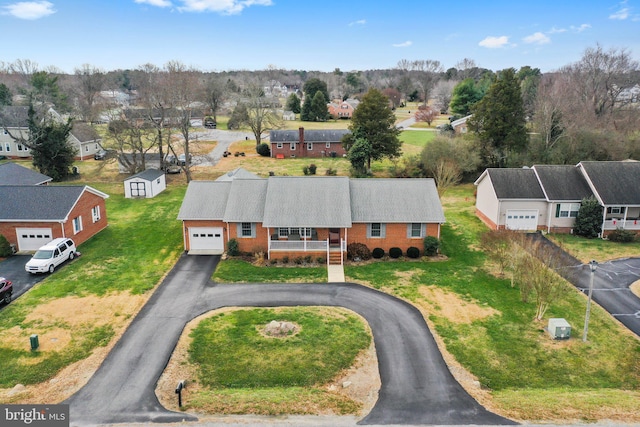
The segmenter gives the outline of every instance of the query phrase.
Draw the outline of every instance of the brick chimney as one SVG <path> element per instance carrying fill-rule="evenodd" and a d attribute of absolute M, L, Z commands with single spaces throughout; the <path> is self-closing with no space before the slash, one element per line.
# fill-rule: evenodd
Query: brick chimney
<path fill-rule="evenodd" d="M 301 147 L 303 143 L 304 145 L 304 127 L 300 127 L 299 130 L 299 141 Z"/>

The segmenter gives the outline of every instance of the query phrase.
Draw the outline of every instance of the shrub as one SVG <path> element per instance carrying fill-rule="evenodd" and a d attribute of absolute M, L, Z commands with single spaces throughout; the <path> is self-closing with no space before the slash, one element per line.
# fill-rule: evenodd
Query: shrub
<path fill-rule="evenodd" d="M 336 176 L 337 174 L 337 170 L 330 168 L 328 168 L 325 173 L 325 175 L 330 176 Z"/>
<path fill-rule="evenodd" d="M 311 175 L 315 175 L 316 174 L 317 166 L 314 164 L 310 164 L 309 167 L 309 172 Z"/>
<path fill-rule="evenodd" d="M 352 260 L 356 258 L 363 260 L 369 260 L 371 257 L 371 253 L 369 249 L 365 244 L 355 242 L 347 245 L 347 257 Z"/>
<path fill-rule="evenodd" d="M 401 257 L 402 255 L 402 249 L 398 247 L 391 247 L 389 251 L 389 255 L 390 257 L 395 259 Z"/>
<path fill-rule="evenodd" d="M 618 228 L 612 232 L 607 236 L 608 240 L 615 242 L 626 243 L 635 241 L 635 233 L 631 231 L 620 228 Z"/>
<path fill-rule="evenodd" d="M 293 262 L 297 265 L 299 265 L 303 264 L 304 260 L 304 258 L 300 256 L 301 257 L 298 257 L 294 258 Z"/>
<path fill-rule="evenodd" d="M 324 264 L 325 262 L 325 258 L 320 256 L 316 258 L 316 262 L 319 264 Z"/>
<path fill-rule="evenodd" d="M 0 234 L 0 257 L 6 257 L 11 256 L 13 251 L 12 250 L 10 244 L 6 238 L 5 236 Z"/>
<path fill-rule="evenodd" d="M 598 237 L 601 231 L 601 225 L 603 208 L 594 196 L 591 196 L 582 200 L 575 222 L 574 229 L 574 234 L 588 238 L 594 238 Z"/>
<path fill-rule="evenodd" d="M 308 175 L 309 175 L 309 168 L 308 166 L 304 166 L 303 169 L 302 169 L 305 176 Z"/>
<path fill-rule="evenodd" d="M 407 257 L 411 258 L 416 259 L 420 257 L 420 250 L 416 247 L 409 247 L 406 253 Z"/>
<path fill-rule="evenodd" d="M 228 241 L 227 246 L 227 254 L 230 256 L 237 256 L 240 254 L 238 241 L 233 238 Z"/>
<path fill-rule="evenodd" d="M 260 143 L 256 148 L 257 153 L 262 156 L 265 157 L 270 157 L 270 149 L 269 145 L 265 143 Z"/>
<path fill-rule="evenodd" d="M 310 255 L 308 255 L 304 257 L 304 262 L 307 264 L 311 264 L 312 262 L 312 256 Z"/>
<path fill-rule="evenodd" d="M 424 254 L 427 256 L 435 256 L 438 252 L 439 247 L 440 243 L 438 239 L 436 237 L 430 236 L 426 236 L 428 237 L 425 237 L 423 242 L 424 250 Z"/>
<path fill-rule="evenodd" d="M 288 264 L 289 262 L 289 258 L 288 256 L 284 256 L 283 258 L 282 256 L 282 263 L 284 264 Z"/>
<path fill-rule="evenodd" d="M 385 251 L 381 248 L 374 248 L 372 252 L 372 257 L 376 259 L 380 259 L 384 257 L 385 253 Z"/>

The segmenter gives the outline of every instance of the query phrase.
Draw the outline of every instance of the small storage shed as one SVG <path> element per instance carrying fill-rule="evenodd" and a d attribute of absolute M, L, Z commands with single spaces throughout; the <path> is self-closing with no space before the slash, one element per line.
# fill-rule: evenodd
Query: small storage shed
<path fill-rule="evenodd" d="M 164 172 L 157 169 L 147 169 L 147 170 L 131 176 L 124 181 L 125 198 L 152 198 L 166 189 L 166 181 Z"/>

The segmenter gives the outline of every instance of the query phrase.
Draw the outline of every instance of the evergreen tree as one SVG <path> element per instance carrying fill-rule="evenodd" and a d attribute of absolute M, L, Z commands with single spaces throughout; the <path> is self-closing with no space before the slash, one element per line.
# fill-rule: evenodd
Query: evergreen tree
<path fill-rule="evenodd" d="M 508 164 L 508 156 L 519 154 L 525 149 L 528 139 L 525 123 L 525 116 L 519 81 L 516 76 L 513 68 L 502 70 L 496 81 L 492 84 L 484 97 L 471 110 L 473 115 L 468 122 L 469 128 L 476 133 L 480 141 L 481 155 L 485 167 L 502 167 Z"/>
<path fill-rule="evenodd" d="M 300 100 L 296 94 L 292 93 L 288 98 L 286 104 L 286 109 L 293 112 L 293 113 L 298 114 L 301 112 L 301 104 Z"/>
<path fill-rule="evenodd" d="M 330 100 L 330 99 L 327 87 L 327 83 L 317 78 L 311 78 L 305 83 L 303 87 L 303 91 L 305 95 L 305 99 L 307 96 L 311 100 L 317 91 L 321 91 L 323 94 L 326 100 Z"/>
<path fill-rule="evenodd" d="M 311 117 L 312 121 L 326 121 L 328 117 L 327 101 L 323 95 L 322 91 L 317 91 L 314 96 L 311 102 Z"/>
<path fill-rule="evenodd" d="M 309 95 L 305 95 L 304 101 L 302 105 L 301 114 L 300 119 L 303 121 L 312 121 L 312 99 Z"/>
<path fill-rule="evenodd" d="M 401 156 L 401 143 L 398 137 L 400 132 L 395 125 L 395 115 L 391 109 L 389 99 L 377 89 L 373 88 L 364 95 L 361 102 L 353 114 L 350 127 L 351 133 L 343 137 L 343 144 L 348 152 L 358 139 L 365 139 L 371 146 L 367 159 L 367 171 L 371 170 L 371 161 L 386 158 L 392 159 Z"/>
<path fill-rule="evenodd" d="M 481 100 L 483 95 L 480 89 L 476 86 L 475 81 L 471 78 L 467 78 L 454 87 L 449 106 L 452 113 L 462 116 L 470 115 L 471 107 Z"/>
<path fill-rule="evenodd" d="M 599 203 L 595 197 L 591 196 L 588 198 L 583 199 L 575 221 L 574 229 L 574 233 L 583 237 L 592 238 L 598 237 L 602 230 L 603 207 Z"/>
<path fill-rule="evenodd" d="M 38 169 L 40 173 L 50 176 L 55 181 L 62 181 L 70 175 L 75 155 L 75 149 L 68 139 L 72 126 L 72 120 L 70 119 L 64 123 L 58 123 L 52 120 L 46 118 L 42 119 L 38 118 L 32 105 L 29 106 L 28 117 L 29 139 L 23 143 L 31 150 L 34 166 Z"/>
<path fill-rule="evenodd" d="M 3 83 L 0 83 L 0 106 L 7 105 L 11 105 L 12 103 L 12 95 L 9 88 Z"/>
<path fill-rule="evenodd" d="M 352 166 L 352 174 L 356 176 L 363 176 L 367 174 L 367 163 L 372 154 L 372 147 L 370 142 L 362 138 L 357 138 L 348 152 L 347 157 Z"/>

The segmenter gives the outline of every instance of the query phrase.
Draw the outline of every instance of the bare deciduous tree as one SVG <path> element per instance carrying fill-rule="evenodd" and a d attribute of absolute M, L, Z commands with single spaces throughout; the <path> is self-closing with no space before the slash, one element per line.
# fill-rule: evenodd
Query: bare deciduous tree
<path fill-rule="evenodd" d="M 426 105 L 430 97 L 433 88 L 436 82 L 440 79 L 440 73 L 444 72 L 440 61 L 434 60 L 416 60 L 411 63 L 411 69 L 414 73 L 419 86 L 422 93 L 424 105 Z"/>
<path fill-rule="evenodd" d="M 246 125 L 249 126 L 255 137 L 257 146 L 261 143 L 262 134 L 271 130 L 282 128 L 283 121 L 274 105 L 272 100 L 264 96 L 261 87 L 257 85 L 250 85 L 246 91 L 246 99 L 242 101 L 245 103 L 247 110 Z"/>
<path fill-rule="evenodd" d="M 75 74 L 79 82 L 78 90 L 79 94 L 78 98 L 80 114 L 84 121 L 94 122 L 97 117 L 98 113 L 96 101 L 100 92 L 104 87 L 106 79 L 105 74 L 102 70 L 89 64 L 83 64 L 81 68 L 75 68 Z"/>

